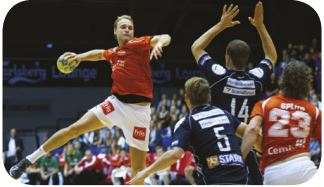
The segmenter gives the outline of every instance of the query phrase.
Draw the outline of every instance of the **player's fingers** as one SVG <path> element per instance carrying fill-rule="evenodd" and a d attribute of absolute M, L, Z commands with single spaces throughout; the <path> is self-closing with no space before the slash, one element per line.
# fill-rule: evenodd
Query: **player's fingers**
<path fill-rule="evenodd" d="M 151 61 L 154 53 L 154 50 L 152 50 L 150 55 L 150 59 Z"/>
<path fill-rule="evenodd" d="M 156 51 L 155 50 L 154 55 L 155 59 L 158 60 L 158 55 Z"/>
<path fill-rule="evenodd" d="M 237 16 L 239 12 L 239 9 L 237 9 L 232 15 L 233 18 Z"/>
<path fill-rule="evenodd" d="M 162 46 L 158 46 L 158 49 L 162 54 L 163 50 Z"/>
<path fill-rule="evenodd" d="M 66 52 L 62 55 L 66 56 L 64 55 L 70 55 L 74 53 L 71 52 Z"/>
<path fill-rule="evenodd" d="M 233 7 L 234 8 L 230 10 L 230 14 L 232 15 L 237 9 L 238 11 L 238 5 L 236 5 Z"/>
<path fill-rule="evenodd" d="M 226 11 L 227 5 L 225 4 L 223 7 L 223 15 Z"/>
<path fill-rule="evenodd" d="M 240 21 L 235 21 L 231 23 L 233 24 L 233 26 L 240 24 Z"/>
<path fill-rule="evenodd" d="M 227 10 L 228 14 L 230 12 L 233 6 L 233 4 L 230 4 L 230 5 Z"/>
<path fill-rule="evenodd" d="M 161 48 L 159 46 L 156 51 L 159 56 L 161 57 L 162 56 L 162 52 L 163 52 Z"/>

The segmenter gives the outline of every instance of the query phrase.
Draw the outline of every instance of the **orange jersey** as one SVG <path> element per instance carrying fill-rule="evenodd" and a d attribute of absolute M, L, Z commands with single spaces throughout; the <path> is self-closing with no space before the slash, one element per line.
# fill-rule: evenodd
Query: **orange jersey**
<path fill-rule="evenodd" d="M 277 95 L 263 101 L 258 102 L 254 107 L 251 116 L 259 115 L 263 117 L 263 124 L 262 128 L 263 140 L 262 145 L 263 153 L 260 165 L 262 171 L 263 169 L 273 163 L 297 154 L 302 153 L 309 152 L 309 146 L 310 138 L 315 138 L 321 143 L 321 111 L 304 99 L 294 99 L 285 97 L 281 95 Z"/>
<path fill-rule="evenodd" d="M 104 54 L 105 59 L 110 62 L 112 70 L 112 74 L 111 76 L 113 81 L 112 88 L 112 93 L 116 93 L 120 95 L 134 95 L 143 96 L 152 99 L 153 97 L 152 90 L 153 92 L 153 84 L 151 76 L 150 57 L 150 51 L 151 47 L 150 44 L 151 36 L 146 36 L 138 38 L 134 38 L 127 42 L 124 46 L 112 48 L 105 51 Z"/>

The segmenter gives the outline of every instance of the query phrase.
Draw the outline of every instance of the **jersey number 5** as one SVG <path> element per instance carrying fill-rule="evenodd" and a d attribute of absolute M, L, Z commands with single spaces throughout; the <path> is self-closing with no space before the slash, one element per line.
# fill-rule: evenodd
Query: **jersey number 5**
<path fill-rule="evenodd" d="M 272 122 L 276 122 L 269 128 L 268 135 L 272 137 L 288 137 L 288 134 L 289 130 L 292 135 L 297 138 L 305 138 L 308 136 L 310 129 L 311 118 L 308 113 L 301 111 L 296 111 L 291 114 L 288 111 L 276 108 L 273 108 L 269 113 L 269 121 Z M 298 122 L 298 126 L 294 127 L 291 126 L 289 129 L 285 128 L 284 130 L 284 126 L 291 124 L 291 120 L 296 121 Z"/>
<path fill-rule="evenodd" d="M 214 127 L 213 129 L 216 136 L 218 140 L 225 140 L 224 141 L 223 145 L 220 141 L 217 142 L 217 146 L 218 145 L 220 151 L 231 151 L 231 147 L 230 145 L 229 138 L 224 134 L 220 134 L 220 131 L 224 130 L 224 127 L 222 126 L 218 126 L 220 127 Z"/>

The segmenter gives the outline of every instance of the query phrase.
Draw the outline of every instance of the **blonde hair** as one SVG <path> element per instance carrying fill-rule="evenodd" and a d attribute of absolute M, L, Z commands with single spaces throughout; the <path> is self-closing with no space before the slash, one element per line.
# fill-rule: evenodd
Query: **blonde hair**
<path fill-rule="evenodd" d="M 193 106 L 198 106 L 202 105 L 210 103 L 209 102 L 210 96 L 211 90 L 210 92 L 210 87 L 208 82 L 206 79 L 199 77 L 193 77 L 191 78 L 185 82 L 185 93 L 189 98 L 190 101 Z"/>
<path fill-rule="evenodd" d="M 118 16 L 114 23 L 114 31 L 117 27 L 117 25 L 120 20 L 125 19 L 126 19 L 130 21 L 134 24 L 133 18 L 131 16 L 127 15 L 120 15 L 122 16 Z"/>

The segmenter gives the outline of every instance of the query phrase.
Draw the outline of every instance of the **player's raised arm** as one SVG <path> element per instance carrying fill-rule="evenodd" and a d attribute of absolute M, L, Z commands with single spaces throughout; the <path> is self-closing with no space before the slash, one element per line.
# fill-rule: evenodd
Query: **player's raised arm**
<path fill-rule="evenodd" d="M 234 26 L 240 24 L 240 22 L 238 21 L 233 21 L 233 20 L 239 12 L 238 5 L 234 6 L 232 3 L 228 8 L 227 5 L 224 5 L 222 14 L 221 19 L 219 22 L 207 31 L 195 41 L 191 47 L 192 53 L 197 63 L 198 63 L 199 58 L 205 53 L 205 50 L 213 39 L 220 33 L 227 28 L 233 27 Z"/>
<path fill-rule="evenodd" d="M 272 40 L 265 26 L 263 21 L 264 19 L 264 13 L 263 6 L 262 2 L 258 2 L 255 8 L 254 17 L 254 18 L 248 17 L 250 18 L 248 18 L 250 22 L 257 30 L 259 34 L 260 38 L 262 42 L 263 50 L 265 54 L 265 58 L 270 59 L 273 64 L 274 65 L 275 65 L 277 58 L 277 54 L 276 49 Z"/>
<path fill-rule="evenodd" d="M 167 34 L 163 34 L 161 35 L 157 35 L 152 38 L 150 42 L 151 47 L 153 48 L 151 52 L 150 59 L 154 58 L 153 57 L 154 55 L 155 59 L 157 59 L 162 56 L 163 51 L 162 48 L 167 46 L 169 45 L 171 41 L 171 37 Z"/>

